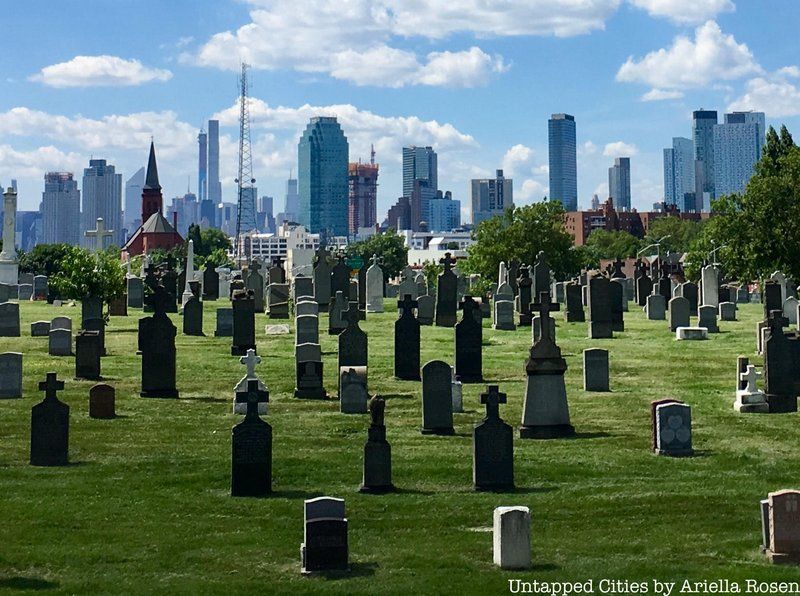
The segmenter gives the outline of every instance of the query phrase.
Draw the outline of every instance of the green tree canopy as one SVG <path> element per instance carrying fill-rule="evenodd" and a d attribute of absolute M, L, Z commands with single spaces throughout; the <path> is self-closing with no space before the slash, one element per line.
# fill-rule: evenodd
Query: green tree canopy
<path fill-rule="evenodd" d="M 500 262 L 515 259 L 532 266 L 539 251 L 545 251 L 550 267 L 558 279 L 564 279 L 578 273 L 583 265 L 585 252 L 574 249 L 572 236 L 564 228 L 564 209 L 559 201 L 547 201 L 509 209 L 502 214 L 480 222 L 473 232 L 474 244 L 467 248 L 468 258 L 459 267 L 466 272 L 478 273 L 486 279 L 495 280 Z"/>
<path fill-rule="evenodd" d="M 708 220 L 690 258 L 695 264 L 706 258 L 712 247 L 720 247 L 716 258 L 728 276 L 743 281 L 760 280 L 778 270 L 795 279 L 800 279 L 800 166 L 800 151 L 784 126 L 778 134 L 771 126 L 761 159 L 743 194 L 733 194 L 718 198 L 711 206 L 715 216 Z"/>
<path fill-rule="evenodd" d="M 654 220 L 650 225 L 648 231 L 641 244 L 642 248 L 657 242 L 667 236 L 661 243 L 661 254 L 670 252 L 684 253 L 689 251 L 696 240 L 700 235 L 705 222 L 688 220 L 673 215 L 669 215 Z M 651 254 L 655 254 L 655 248 Z"/>
<path fill-rule="evenodd" d="M 408 263 L 408 249 L 405 245 L 404 239 L 393 230 L 390 229 L 383 233 L 376 234 L 364 240 L 353 243 L 348 246 L 346 253 L 348 257 L 358 255 L 363 259 L 364 265 L 369 267 L 373 253 L 383 260 L 379 263 L 383 271 L 385 280 L 397 276 Z"/>
<path fill-rule="evenodd" d="M 58 295 L 67 298 L 79 300 L 89 295 L 101 297 L 105 303 L 122 295 L 125 288 L 124 269 L 118 258 L 110 251 L 104 251 L 94 254 L 84 249 L 69 246 L 69 250 L 60 263 L 60 270 L 54 274 L 50 281 Z"/>
<path fill-rule="evenodd" d="M 33 247 L 32 251 L 20 253 L 19 264 L 19 271 L 26 273 L 30 273 L 36 275 L 45 275 L 49 277 L 60 271 L 62 261 L 70 253 L 72 248 L 69 244 L 39 244 Z"/>
<path fill-rule="evenodd" d="M 640 240 L 626 231 L 609 231 L 602 229 L 591 232 L 585 244 L 594 260 L 607 259 L 622 259 L 630 257 L 635 257 L 642 244 Z"/>

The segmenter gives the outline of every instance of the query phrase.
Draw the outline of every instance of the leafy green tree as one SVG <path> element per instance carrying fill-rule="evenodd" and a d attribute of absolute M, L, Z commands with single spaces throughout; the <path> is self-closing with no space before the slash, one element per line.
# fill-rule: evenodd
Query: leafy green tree
<path fill-rule="evenodd" d="M 634 257 L 641 247 L 641 241 L 627 231 L 609 231 L 602 229 L 592 231 L 587 240 L 585 245 L 595 259 L 599 261 L 601 259 L 612 259 Z"/>
<path fill-rule="evenodd" d="M 195 256 L 206 257 L 210 256 L 215 250 L 221 249 L 226 251 L 232 248 L 231 240 L 225 233 L 218 229 L 212 228 L 201 229 L 197 224 L 191 224 L 188 231 L 186 241 L 193 240 Z"/>
<path fill-rule="evenodd" d="M 443 271 L 443 265 L 429 261 L 427 261 L 423 264 L 422 271 L 425 276 L 428 289 L 436 287 L 438 275 Z"/>
<path fill-rule="evenodd" d="M 89 295 L 101 297 L 105 303 L 124 294 L 125 285 L 124 278 L 125 271 L 118 258 L 109 251 L 104 251 L 94 254 L 84 249 L 69 246 L 69 250 L 60 263 L 60 270 L 53 275 L 50 281 L 58 295 L 67 298 L 79 300 Z"/>
<path fill-rule="evenodd" d="M 716 259 L 729 277 L 745 281 L 763 279 L 778 269 L 794 279 L 800 279 L 800 205 L 800 151 L 787 130 L 783 126 L 780 135 L 770 128 L 761 159 L 743 194 L 732 194 L 718 198 L 712 205 L 714 216 L 707 222 L 690 255 L 692 263 L 702 262 L 714 247 L 725 247 L 718 250 Z"/>
<path fill-rule="evenodd" d="M 515 258 L 526 264 L 533 264 L 539 251 L 544 251 L 550 266 L 557 278 L 564 279 L 580 272 L 586 254 L 573 248 L 573 239 L 564 226 L 564 209 L 559 201 L 546 201 L 541 203 L 508 209 L 502 214 L 479 223 L 473 232 L 474 244 L 467 248 L 468 257 L 459 267 L 466 272 L 479 273 L 483 278 L 495 280 L 500 261 L 508 261 Z"/>
<path fill-rule="evenodd" d="M 348 245 L 346 253 L 348 257 L 359 255 L 364 261 L 365 266 L 369 266 L 373 253 L 381 258 L 380 265 L 383 271 L 385 280 L 396 277 L 408 263 L 408 249 L 405 245 L 404 239 L 393 230 L 389 228 L 386 232 L 376 234 L 364 240 Z"/>
<path fill-rule="evenodd" d="M 667 236 L 661 244 L 661 254 L 671 252 L 684 253 L 689 251 L 695 241 L 700 235 L 705 222 L 699 221 L 685 220 L 673 215 L 658 218 L 651 223 L 647 233 L 641 244 L 641 248 L 654 243 Z"/>
<path fill-rule="evenodd" d="M 66 255 L 69 254 L 72 248 L 69 244 L 37 244 L 31 251 L 27 252 L 21 253 L 19 261 L 19 268 L 20 272 L 29 273 L 36 275 L 41 275 L 52 276 L 60 270 L 61 264 Z"/>

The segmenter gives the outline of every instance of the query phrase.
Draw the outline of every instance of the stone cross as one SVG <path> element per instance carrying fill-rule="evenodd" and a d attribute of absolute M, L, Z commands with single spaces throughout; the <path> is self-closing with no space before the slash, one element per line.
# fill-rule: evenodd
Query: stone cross
<path fill-rule="evenodd" d="M 403 309 L 403 316 L 413 315 L 413 309 L 418 308 L 418 303 L 415 299 L 414 301 L 409 294 L 404 294 L 403 299 L 398 301 L 397 306 Z"/>
<path fill-rule="evenodd" d="M 758 372 L 754 365 L 748 365 L 745 373 L 740 373 L 739 377 L 741 381 L 747 382 L 747 386 L 745 390 L 749 393 L 755 393 L 758 391 L 756 383 L 758 379 L 762 376 L 762 373 Z"/>
<path fill-rule="evenodd" d="M 154 312 L 154 316 L 166 316 L 166 310 L 171 301 L 170 296 L 162 284 L 158 283 L 152 287 L 152 293 L 144 297 L 144 300 L 147 305 L 153 307 Z"/>
<path fill-rule="evenodd" d="M 547 264 L 544 251 L 539 251 L 537 255 L 536 264 L 537 265 L 546 266 Z"/>
<path fill-rule="evenodd" d="M 371 258 L 371 261 L 373 265 L 379 265 L 383 260 L 383 258 L 378 256 L 377 254 L 373 254 Z"/>
<path fill-rule="evenodd" d="M 549 313 L 553 310 L 558 311 L 560 308 L 560 304 L 556 302 L 550 303 L 550 293 L 545 291 L 539 293 L 539 300 L 530 304 L 530 308 L 532 312 L 538 312 L 541 317 L 540 325 L 541 331 L 541 340 L 553 340 L 550 336 Z"/>
<path fill-rule="evenodd" d="M 459 307 L 464 313 L 465 318 L 469 316 L 474 316 L 473 311 L 480 308 L 477 302 L 471 297 L 473 296 L 465 295 L 463 299 L 459 305 Z"/>
<path fill-rule="evenodd" d="M 771 310 L 769 317 L 769 324 L 770 330 L 777 330 L 782 332 L 782 328 L 788 326 L 789 322 L 788 318 L 784 316 L 782 310 Z"/>
<path fill-rule="evenodd" d="M 253 418 L 258 417 L 258 410 L 259 388 L 258 380 L 250 379 L 247 385 L 247 407 L 246 418 Z M 252 350 L 248 350 L 250 353 Z"/>
<path fill-rule="evenodd" d="M 48 372 L 46 375 L 46 380 L 38 384 L 39 391 L 45 391 L 45 400 L 50 400 L 57 399 L 57 391 L 64 389 L 65 385 L 63 381 L 57 380 L 57 372 Z"/>
<path fill-rule="evenodd" d="M 445 271 L 450 270 L 455 262 L 455 260 L 451 258 L 451 253 L 446 251 L 444 258 L 440 259 L 440 262 L 443 266 Z"/>
<path fill-rule="evenodd" d="M 486 418 L 491 418 L 495 419 L 499 418 L 499 404 L 505 404 L 507 401 L 507 394 L 499 392 L 499 389 L 497 385 L 488 385 L 486 393 L 481 394 L 480 399 L 481 404 L 485 404 L 486 408 Z"/>
<path fill-rule="evenodd" d="M 102 217 L 98 217 L 96 221 L 96 230 L 88 230 L 83 233 L 87 237 L 94 238 L 95 252 L 99 252 L 103 249 L 104 239 L 113 235 L 114 230 L 105 230 L 104 221 Z"/>
<path fill-rule="evenodd" d="M 252 379 L 256 377 L 255 370 L 255 366 L 261 363 L 262 360 L 260 356 L 257 356 L 255 350 L 251 349 L 248 349 L 245 356 L 240 357 L 239 362 L 247 366 L 247 371 L 246 375 L 248 379 Z"/>
<path fill-rule="evenodd" d="M 273 258 L 272 261 L 274 267 L 282 267 L 283 263 L 283 261 L 282 257 L 278 256 Z"/>
<path fill-rule="evenodd" d="M 342 318 L 348 322 L 348 327 L 353 327 L 357 326 L 361 316 L 356 302 L 349 302 L 348 309 L 342 312 Z"/>
<path fill-rule="evenodd" d="M 528 267 L 523 264 L 519 267 L 518 279 L 530 279 L 530 271 Z"/>

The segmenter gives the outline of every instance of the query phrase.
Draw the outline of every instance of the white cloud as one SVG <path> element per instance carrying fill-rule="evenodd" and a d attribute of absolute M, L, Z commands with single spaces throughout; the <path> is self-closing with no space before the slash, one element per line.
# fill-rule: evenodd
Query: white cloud
<path fill-rule="evenodd" d="M 107 55 L 98 56 L 77 56 L 71 60 L 42 68 L 40 72 L 30 76 L 29 80 L 39 82 L 52 87 L 62 88 L 69 87 L 113 86 L 135 86 L 154 81 L 167 81 L 172 77 L 172 73 L 167 70 L 146 67 L 138 60 L 127 60 L 119 57 Z"/>
<path fill-rule="evenodd" d="M 529 147 L 522 144 L 517 144 L 508 149 L 503 158 L 502 167 L 505 176 L 512 177 L 517 173 L 527 173 L 532 170 L 534 163 L 534 151 Z"/>
<path fill-rule="evenodd" d="M 632 4 L 647 11 L 653 17 L 665 17 L 678 24 L 692 24 L 701 23 L 708 19 L 714 18 L 717 14 L 735 10 L 735 6 L 731 0 L 630 0 Z"/>
<path fill-rule="evenodd" d="M 77 171 L 86 160 L 79 154 L 74 152 L 65 153 L 52 145 L 42 146 L 32 150 L 24 151 L 18 150 L 4 143 L 0 148 L 0 178 L 7 182 L 12 178 L 33 177 L 39 177 L 46 171 Z"/>
<path fill-rule="evenodd" d="M 651 52 L 638 61 L 631 57 L 621 66 L 616 76 L 617 81 L 643 83 L 660 90 L 670 90 L 702 87 L 721 80 L 733 80 L 762 71 L 746 44 L 737 42 L 732 35 L 725 35 L 714 21 L 709 21 L 695 29 L 695 40 L 682 35 L 675 38 L 671 47 Z"/>
<path fill-rule="evenodd" d="M 514 192 L 515 204 L 519 205 L 542 199 L 549 191 L 547 184 L 549 168 L 547 164 L 537 163 L 537 156 L 533 149 L 523 144 L 517 144 L 508 149 L 503 157 L 502 166 L 505 176 L 514 178 Z"/>
<path fill-rule="evenodd" d="M 598 148 L 590 139 L 578 147 L 578 153 L 583 156 L 588 156 L 597 153 Z"/>
<path fill-rule="evenodd" d="M 531 35 L 573 36 L 604 28 L 605 21 L 618 7 L 622 0 L 504 0 L 501 8 L 480 0 L 354 0 L 344 3 L 332 0 L 249 0 L 251 21 L 235 30 L 217 33 L 194 52 L 185 52 L 181 58 L 184 62 L 236 71 L 243 59 L 257 69 L 293 69 L 301 72 L 322 73 L 360 85 L 399 87 L 407 85 L 427 85 L 469 87 L 485 83 L 488 75 L 504 72 L 508 68 L 501 56 L 491 56 L 476 46 L 460 51 L 437 51 L 429 53 L 424 61 L 412 51 L 394 46 L 416 36 L 439 41 L 453 34 L 462 33 L 477 37 Z"/>
<path fill-rule="evenodd" d="M 545 185 L 538 181 L 531 179 L 527 179 L 523 181 L 520 190 L 515 189 L 514 197 L 514 201 L 517 206 L 523 204 L 519 201 L 530 202 L 540 200 L 548 194 L 549 190 Z"/>
<path fill-rule="evenodd" d="M 679 99 L 685 96 L 683 92 L 675 90 L 653 89 L 642 95 L 641 100 L 645 102 L 654 101 L 658 101 L 674 99 Z"/>
<path fill-rule="evenodd" d="M 626 143 L 622 141 L 617 141 L 606 144 L 603 151 L 603 156 L 615 158 L 618 157 L 631 157 L 638 154 L 638 149 L 635 144 Z"/>
<path fill-rule="evenodd" d="M 800 88 L 788 79 L 800 77 L 800 69 L 795 66 L 787 66 L 773 73 L 751 79 L 746 84 L 744 94 L 732 102 L 728 107 L 728 111 L 742 111 L 746 110 L 763 111 L 767 116 L 775 118 L 796 116 L 800 115 Z"/>

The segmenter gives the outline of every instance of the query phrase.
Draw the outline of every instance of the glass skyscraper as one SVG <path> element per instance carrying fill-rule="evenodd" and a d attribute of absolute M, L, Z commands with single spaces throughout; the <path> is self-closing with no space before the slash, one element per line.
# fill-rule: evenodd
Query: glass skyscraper
<path fill-rule="evenodd" d="M 631 206 L 630 165 L 630 157 L 620 157 L 615 159 L 614 165 L 609 168 L 609 195 L 613 200 L 613 204 L 616 209 L 625 211 L 629 211 Z"/>
<path fill-rule="evenodd" d="M 347 236 L 349 228 L 348 221 L 348 170 L 349 148 L 347 139 L 335 117 L 313 117 L 307 126 L 298 144 L 298 164 L 299 220 L 311 233 L 324 233 L 336 236 Z"/>
<path fill-rule="evenodd" d="M 694 211 L 695 207 L 694 201 L 695 183 L 694 148 L 692 140 L 684 137 L 674 137 L 672 147 L 663 150 L 664 193 L 664 202 L 669 205 L 676 205 L 681 212 Z"/>
<path fill-rule="evenodd" d="M 761 112 L 736 112 L 725 115 L 725 123 L 716 125 L 713 130 L 714 154 L 715 197 L 720 197 L 728 194 L 744 192 L 747 184 L 754 171 L 756 163 L 759 161 L 765 141 L 765 114 Z"/>
<path fill-rule="evenodd" d="M 50 172 L 45 175 L 45 185 L 41 203 L 42 221 L 42 242 L 50 244 L 57 243 L 64 243 L 76 246 L 80 244 L 80 192 L 71 172 Z"/>
<path fill-rule="evenodd" d="M 693 124 L 692 128 L 694 148 L 695 170 L 695 191 L 698 211 L 711 199 L 715 198 L 714 151 L 714 127 L 717 123 L 717 112 L 708 110 L 693 111 Z"/>
<path fill-rule="evenodd" d="M 423 147 L 412 146 L 403 148 L 402 156 L 403 160 L 403 197 L 411 197 L 414 189 L 414 184 L 415 180 L 423 180 L 427 182 L 427 186 L 435 193 L 438 189 L 438 160 L 436 152 L 429 146 Z"/>
<path fill-rule="evenodd" d="M 505 177 L 502 169 L 497 169 L 495 178 L 471 179 L 471 201 L 472 223 L 475 225 L 496 215 L 502 215 L 507 208 L 513 207 L 513 180 Z"/>
<path fill-rule="evenodd" d="M 568 114 L 561 114 L 553 114 L 548 122 L 549 164 L 549 185 L 550 199 L 560 201 L 566 211 L 577 211 L 577 176 L 576 153 L 576 126 L 574 117 Z"/>
<path fill-rule="evenodd" d="M 122 209 L 122 175 L 116 173 L 113 165 L 107 163 L 106 159 L 90 159 L 88 168 L 84 168 L 82 190 L 83 204 L 82 211 L 81 242 L 84 247 L 94 247 L 94 240 L 84 236 L 84 232 L 95 229 L 97 218 L 103 218 L 105 230 L 113 230 L 113 236 L 103 239 L 104 247 L 114 244 L 118 246 L 122 246 L 124 239 Z"/>

